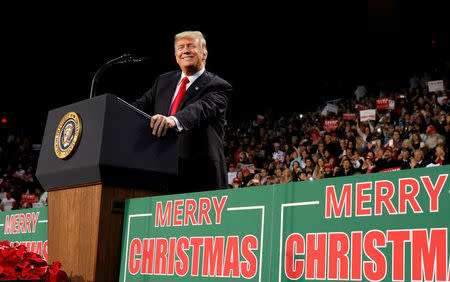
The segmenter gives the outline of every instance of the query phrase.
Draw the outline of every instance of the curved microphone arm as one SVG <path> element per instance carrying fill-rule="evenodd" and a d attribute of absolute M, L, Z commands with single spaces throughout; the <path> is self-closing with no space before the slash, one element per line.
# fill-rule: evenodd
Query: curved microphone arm
<path fill-rule="evenodd" d="M 118 63 L 122 63 L 131 59 L 131 55 L 129 54 L 125 54 L 123 55 L 122 55 L 109 61 L 99 68 L 94 75 L 92 80 L 91 83 L 90 94 L 90 98 L 93 98 L 95 95 L 95 87 L 99 77 L 103 72 L 106 69 L 110 66 Z"/>

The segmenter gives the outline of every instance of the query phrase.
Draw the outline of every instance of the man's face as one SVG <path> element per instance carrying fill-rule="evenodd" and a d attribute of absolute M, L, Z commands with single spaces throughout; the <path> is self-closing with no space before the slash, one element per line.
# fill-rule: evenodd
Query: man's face
<path fill-rule="evenodd" d="M 399 141 L 400 140 L 400 136 L 399 132 L 395 131 L 393 134 L 394 139 L 395 141 Z"/>
<path fill-rule="evenodd" d="M 307 177 L 306 178 L 306 173 L 303 172 L 301 173 L 299 178 L 304 181 L 306 181 Z"/>
<path fill-rule="evenodd" d="M 349 169 L 350 168 L 350 164 L 349 160 L 346 160 L 343 162 L 343 166 L 345 169 Z"/>
<path fill-rule="evenodd" d="M 206 50 L 202 49 L 200 39 L 198 38 L 179 38 L 175 43 L 175 54 L 176 60 L 178 64 L 182 70 L 186 75 L 190 75 L 194 74 L 204 68 L 206 62 L 207 52 Z"/>
<path fill-rule="evenodd" d="M 414 157 L 416 161 L 420 162 L 423 158 L 422 154 L 420 153 L 422 152 L 418 152 L 418 151 L 414 153 Z"/>
<path fill-rule="evenodd" d="M 402 154 L 403 159 L 405 160 L 409 160 L 410 156 L 409 151 L 403 151 Z"/>
<path fill-rule="evenodd" d="M 353 157 L 352 152 L 351 150 L 346 150 L 346 154 L 348 158 L 352 158 Z"/>
<path fill-rule="evenodd" d="M 386 150 L 384 153 L 384 159 L 390 160 L 392 158 L 392 154 L 390 150 Z"/>

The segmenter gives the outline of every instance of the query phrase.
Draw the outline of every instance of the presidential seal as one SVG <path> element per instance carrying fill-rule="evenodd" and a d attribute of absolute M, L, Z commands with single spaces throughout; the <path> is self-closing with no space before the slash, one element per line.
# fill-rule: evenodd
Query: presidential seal
<path fill-rule="evenodd" d="M 79 143 L 82 131 L 82 125 L 80 116 L 74 112 L 68 112 L 62 119 L 59 124 L 55 135 L 54 146 L 55 152 L 58 158 L 65 159 L 69 157 L 74 151 Z"/>

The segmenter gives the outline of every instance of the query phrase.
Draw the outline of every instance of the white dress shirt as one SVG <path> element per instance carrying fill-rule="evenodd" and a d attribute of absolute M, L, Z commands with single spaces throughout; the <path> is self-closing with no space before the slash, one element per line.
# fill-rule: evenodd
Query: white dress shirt
<path fill-rule="evenodd" d="M 195 80 L 203 74 L 205 70 L 205 68 L 202 69 L 196 73 L 190 76 L 188 76 L 182 72 L 176 88 L 172 98 L 171 101 L 169 108 L 169 113 L 173 102 L 174 101 L 177 94 L 181 85 L 182 80 L 186 77 L 189 79 L 189 83 L 186 84 L 186 90 L 193 84 Z M 175 122 L 176 123 L 177 131 L 181 131 L 182 129 L 182 127 L 178 120 L 175 116 L 170 116 Z"/>

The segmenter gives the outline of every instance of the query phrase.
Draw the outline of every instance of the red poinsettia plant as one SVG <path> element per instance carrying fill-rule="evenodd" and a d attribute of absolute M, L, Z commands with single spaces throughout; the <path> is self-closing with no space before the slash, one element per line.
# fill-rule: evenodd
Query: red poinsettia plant
<path fill-rule="evenodd" d="M 62 264 L 58 261 L 50 265 L 38 254 L 26 251 L 26 247 L 17 243 L 11 244 L 7 241 L 2 241 L 0 244 L 0 281 L 35 280 L 39 280 L 53 282 L 63 282 L 68 281 L 68 276 L 64 271 L 60 270 Z"/>

